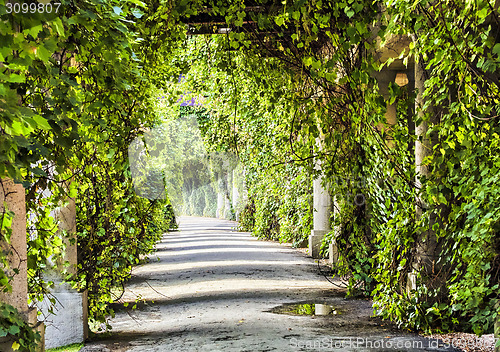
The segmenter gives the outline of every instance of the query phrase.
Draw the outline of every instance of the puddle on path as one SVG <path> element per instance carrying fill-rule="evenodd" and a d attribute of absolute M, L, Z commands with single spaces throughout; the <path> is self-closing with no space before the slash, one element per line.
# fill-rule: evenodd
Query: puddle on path
<path fill-rule="evenodd" d="M 316 316 L 337 315 L 341 314 L 338 308 L 332 305 L 325 303 L 299 303 L 293 304 L 285 304 L 274 308 L 269 311 L 276 314 L 301 315 Z"/>

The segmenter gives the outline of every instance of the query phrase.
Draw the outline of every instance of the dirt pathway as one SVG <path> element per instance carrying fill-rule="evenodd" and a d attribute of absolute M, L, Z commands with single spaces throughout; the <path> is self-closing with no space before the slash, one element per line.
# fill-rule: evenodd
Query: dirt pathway
<path fill-rule="evenodd" d="M 118 306 L 116 317 L 111 322 L 113 333 L 111 337 L 99 339 L 85 346 L 84 351 L 125 351 L 129 352 L 178 351 L 252 351 L 449 351 L 433 340 L 398 332 L 387 323 L 371 317 L 371 302 L 366 300 L 346 300 L 342 291 L 331 284 L 320 274 L 314 261 L 301 252 L 280 244 L 258 240 L 247 233 L 235 232 L 235 222 L 204 218 L 182 217 L 180 231 L 166 234 L 148 264 L 137 267 L 122 299 L 125 302 L 134 302 L 139 295 L 147 302 L 135 310 Z M 320 303 L 332 306 L 337 314 L 304 316 L 275 313 L 277 307 L 294 303 Z M 311 306 L 303 306 L 301 310 L 307 310 Z"/>

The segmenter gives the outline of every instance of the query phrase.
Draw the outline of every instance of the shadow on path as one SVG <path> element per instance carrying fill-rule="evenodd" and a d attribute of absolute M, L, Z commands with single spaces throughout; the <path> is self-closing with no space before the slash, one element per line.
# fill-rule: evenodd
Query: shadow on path
<path fill-rule="evenodd" d="M 397 331 L 388 323 L 372 317 L 371 300 L 345 299 L 343 291 L 330 284 L 319 272 L 313 260 L 286 245 L 258 240 L 249 234 L 235 231 L 236 222 L 208 218 L 180 217 L 180 230 L 164 235 L 156 253 L 150 256 L 150 262 L 134 269 L 133 274 L 120 303 L 115 304 L 116 316 L 111 322 L 113 329 L 111 336 L 98 338 L 84 347 L 88 351 L 125 351 L 132 352 L 175 351 L 253 351 L 445 351 L 436 341 Z M 303 316 L 272 313 L 274 308 L 291 303 L 322 303 L 334 306 L 342 314 L 321 316 Z M 134 311 L 123 304 L 135 302 L 139 296 L 143 300 Z"/>

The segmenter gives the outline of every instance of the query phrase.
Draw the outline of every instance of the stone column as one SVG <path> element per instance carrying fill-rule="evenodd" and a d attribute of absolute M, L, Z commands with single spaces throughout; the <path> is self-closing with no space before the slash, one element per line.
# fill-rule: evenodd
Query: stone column
<path fill-rule="evenodd" d="M 325 235 L 331 230 L 330 225 L 331 199 L 329 192 L 322 184 L 322 176 L 321 176 L 314 180 L 313 181 L 313 229 L 309 237 L 309 254 L 314 258 L 319 258 L 321 243 Z M 321 165 L 319 161 L 316 161 L 316 169 L 321 171 Z M 317 143 L 322 143 L 319 139 Z"/>
<path fill-rule="evenodd" d="M 329 245 L 329 261 L 330 265 L 335 265 L 338 261 L 338 248 L 336 242 L 336 238 L 339 233 L 340 230 L 337 225 L 335 228 L 334 226 L 334 233 L 335 235 L 332 241 Z M 333 197 L 333 201 L 332 203 L 333 209 L 334 221 L 336 221 L 337 217 L 340 216 L 339 207 L 335 197 Z"/>
<path fill-rule="evenodd" d="M 248 190 L 246 178 L 246 170 L 244 166 L 242 167 L 241 176 L 242 183 L 241 194 L 241 201 L 243 204 L 244 206 L 248 201 Z"/>
<path fill-rule="evenodd" d="M 389 68 L 387 68 L 375 74 L 379 86 L 380 92 L 386 100 L 390 98 L 389 89 L 389 84 L 393 82 L 401 86 L 403 85 L 397 83 L 397 76 L 398 72 L 405 73 L 407 82 L 404 83 L 408 85 L 408 90 L 412 90 L 413 88 L 417 88 L 419 92 L 416 103 L 417 106 L 423 105 L 423 100 L 422 96 L 424 89 L 424 84 L 425 80 L 422 75 L 421 71 L 416 72 L 419 68 L 413 68 L 413 62 L 411 67 L 407 68 L 397 61 Z M 385 115 L 388 125 L 392 125 L 397 123 L 397 113 L 396 104 L 391 104 L 387 103 L 387 109 Z M 420 130 L 415 131 L 415 127 L 410 112 L 407 123 L 410 134 L 414 132 L 419 136 L 423 137 L 427 131 L 427 122 L 420 124 Z M 424 145 L 423 144 L 418 141 L 413 145 L 409 144 L 408 149 L 413 151 L 417 146 L 418 151 L 420 158 L 417 155 L 416 162 L 416 168 L 418 174 L 423 155 Z M 416 289 L 416 272 L 411 272 L 408 276 L 406 284 L 406 288 L 408 292 L 413 289 Z M 390 140 L 386 143 L 390 147 L 392 146 L 392 142 Z M 417 215 L 422 213 L 420 207 L 417 211 Z M 417 79 L 417 75 L 420 77 Z"/>
<path fill-rule="evenodd" d="M 41 309 L 47 319 L 46 324 L 46 348 L 56 348 L 70 344 L 83 342 L 88 336 L 88 328 L 87 305 L 86 294 L 77 291 L 64 281 L 60 271 L 63 263 L 60 262 L 48 273 L 46 278 L 54 282 L 54 287 L 51 291 L 51 295 L 56 298 L 56 303 L 53 310 L 55 315 L 49 313 L 48 311 L 51 304 L 48 300 L 42 301 Z M 74 276 L 77 272 L 76 212 L 75 199 L 69 198 L 67 204 L 58 208 L 53 211 L 53 215 L 59 226 L 58 235 L 61 236 L 66 246 L 63 262 L 69 262 L 67 269 L 67 274 Z"/>
<path fill-rule="evenodd" d="M 423 61 L 415 64 L 415 88 L 417 89 L 416 104 L 416 109 L 419 116 L 423 119 L 421 123 L 415 126 L 415 131 L 417 138 L 415 145 L 416 186 L 420 189 L 420 194 L 426 192 L 422 187 L 421 178 L 430 176 L 431 172 L 428 166 L 424 164 L 426 158 L 432 155 L 433 151 L 433 146 L 437 143 L 436 136 L 428 137 L 428 131 L 431 126 L 437 122 L 437 114 L 434 107 L 430 107 L 425 110 L 423 108 L 425 101 L 423 94 L 425 90 L 426 72 Z M 437 220 L 437 214 L 435 213 L 430 216 L 428 230 L 420 234 L 417 241 L 417 265 L 416 270 L 423 270 L 424 276 L 428 275 L 432 275 L 438 271 L 436 261 L 439 256 L 440 248 L 438 248 L 437 238 L 432 230 L 432 226 Z M 420 195 L 417 195 L 416 213 L 417 219 L 421 218 L 423 212 L 427 209 L 428 205 Z M 409 281 L 413 281 L 410 276 Z"/>
<path fill-rule="evenodd" d="M 239 222 L 239 204 L 240 200 L 239 199 L 240 195 L 238 187 L 239 178 L 239 174 L 236 169 L 233 169 L 232 174 L 233 172 L 232 185 L 232 204 L 235 214 L 235 220 Z"/>
<path fill-rule="evenodd" d="M 224 216 L 225 192 L 223 188 L 224 187 L 224 183 L 221 176 L 219 176 L 217 184 L 217 203 L 216 218 L 221 218 Z"/>
<path fill-rule="evenodd" d="M 232 219 L 232 203 L 231 199 L 232 195 L 233 177 L 233 175 L 232 170 L 228 169 L 227 169 L 225 176 L 225 180 L 224 195 L 224 218 L 227 219 Z"/>
<path fill-rule="evenodd" d="M 27 241 L 26 218 L 25 188 L 20 184 L 16 184 L 10 179 L 2 179 L 0 182 L 0 216 L 6 211 L 12 211 L 14 214 L 11 226 L 12 231 L 9 244 L 0 240 L 0 248 L 8 253 L 7 257 L 9 268 L 8 275 L 12 277 L 10 284 L 12 288 L 12 292 L 0 292 L 0 301 L 11 305 L 16 308 L 24 319 L 26 321 L 33 326 L 37 325 L 37 314 L 36 309 L 29 309 L 28 304 L 27 259 Z M 12 341 L 0 340 L 0 350 L 8 352 L 12 351 L 11 347 Z M 41 351 L 43 350 L 43 324 L 39 324 L 38 329 L 42 336 Z M 7 209 L 3 208 L 5 203 Z"/>
<path fill-rule="evenodd" d="M 12 232 L 9 244 L 2 242 L 2 249 L 9 252 L 8 259 L 10 268 L 9 273 L 13 278 L 10 283 L 12 287 L 12 292 L 8 293 L 4 293 L 0 292 L 0 299 L 5 302 L 15 307 L 22 314 L 27 318 L 28 305 L 27 302 L 28 295 L 27 282 L 27 239 L 26 222 L 25 189 L 21 184 L 16 184 L 10 179 L 2 179 L 0 187 L 0 210 L 3 216 L 4 211 L 12 211 L 14 215 L 12 222 Z M 13 269 L 17 269 L 19 273 L 15 274 Z M 6 203 L 7 209 L 4 208 L 4 202 Z"/>
<path fill-rule="evenodd" d="M 397 71 L 386 68 L 381 71 L 373 74 L 376 79 L 378 84 L 380 94 L 384 97 L 385 100 L 388 101 L 390 97 L 389 88 L 389 84 L 395 82 Z M 387 102 L 385 115 L 386 121 L 389 126 L 397 124 L 397 107 L 395 103 L 391 104 Z M 380 130 L 385 127 L 379 124 L 378 129 Z"/>
<path fill-rule="evenodd" d="M 231 219 L 231 200 L 229 199 L 227 194 L 225 194 L 224 199 L 224 209 L 223 218 L 226 219 Z"/>
<path fill-rule="evenodd" d="M 59 226 L 59 235 L 63 236 L 63 240 L 66 246 L 64 257 L 64 261 L 69 261 L 69 266 L 67 269 L 68 274 L 76 275 L 77 269 L 77 250 L 76 227 L 76 206 L 74 198 L 68 198 L 68 204 L 58 208 L 54 212 L 54 216 Z"/>

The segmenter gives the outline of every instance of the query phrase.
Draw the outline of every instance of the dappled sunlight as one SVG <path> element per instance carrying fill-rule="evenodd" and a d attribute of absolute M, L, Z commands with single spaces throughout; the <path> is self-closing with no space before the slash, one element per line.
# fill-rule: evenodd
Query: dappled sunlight
<path fill-rule="evenodd" d="M 249 248 L 244 246 L 233 248 L 217 248 L 217 245 L 212 249 L 208 244 L 205 249 L 189 249 L 189 247 L 186 249 L 181 251 L 167 252 L 169 251 L 162 252 L 158 252 L 154 254 L 160 258 L 170 258 L 180 256 L 188 256 L 192 255 L 201 254 L 207 255 L 216 256 L 222 253 L 229 253 L 236 252 L 248 253 L 253 252 L 258 253 L 262 253 L 266 252 L 271 253 L 275 253 L 277 249 L 271 248 L 268 249 L 264 248 Z"/>
<path fill-rule="evenodd" d="M 226 231 L 227 241 L 222 238 L 223 232 L 219 233 L 210 241 L 211 233 L 201 230 L 187 235 L 181 226 L 179 234 L 174 235 L 172 244 L 164 241 L 158 245 L 158 252 L 151 256 L 151 262 L 134 269 L 132 277 L 119 301 L 113 305 L 116 315 L 112 320 L 113 332 L 111 338 L 102 338 L 107 346 L 124 346 L 128 352 L 159 351 L 265 351 L 269 345 L 276 351 L 288 350 L 297 339 L 310 339 L 327 336 L 369 336 L 378 339 L 392 338 L 396 340 L 415 341 L 413 336 L 394 333 L 373 316 L 371 300 L 346 300 L 344 289 L 332 285 L 319 272 L 316 263 L 301 252 L 274 242 L 263 242 L 247 235 L 235 241 L 231 231 Z M 310 315 L 282 314 L 282 308 L 296 305 L 309 307 L 313 302 L 328 308 L 334 307 L 342 314 L 315 313 Z M 199 218 L 200 226 L 214 221 Z"/>
<path fill-rule="evenodd" d="M 212 237 L 199 237 L 195 238 L 191 237 L 176 238 L 171 240 L 164 240 L 159 244 L 157 245 L 157 249 L 167 248 L 178 249 L 186 248 L 195 242 L 197 246 L 212 245 L 223 245 L 232 244 L 230 245 L 239 244 L 247 244 L 253 240 L 254 245 L 262 246 L 263 247 L 273 245 L 269 242 L 259 241 L 255 238 L 249 237 L 227 237 L 215 235 Z"/>
<path fill-rule="evenodd" d="M 179 272 L 187 272 L 198 269 L 203 270 L 227 268 L 233 267 L 236 268 L 243 266 L 250 266 L 254 268 L 260 268 L 272 270 L 273 267 L 280 266 L 293 270 L 293 266 L 301 264 L 300 265 L 315 267 L 318 265 L 312 262 L 299 262 L 296 260 L 270 261 L 260 260 L 234 260 L 230 261 L 222 260 L 217 261 L 198 261 L 175 263 L 163 263 L 161 262 L 151 263 L 146 266 L 138 267 L 133 271 L 134 275 L 147 276 L 152 278 L 156 275 L 164 273 L 175 274 Z"/>
<path fill-rule="evenodd" d="M 261 292 L 288 289 L 328 289 L 332 287 L 328 282 L 315 279 L 301 279 L 291 280 L 287 277 L 277 277 L 273 279 L 254 279 L 249 276 L 236 279 L 222 279 L 216 275 L 212 280 L 208 280 L 189 282 L 186 278 L 163 283 L 159 285 L 155 282 L 149 282 L 149 285 L 129 288 L 122 298 L 123 301 L 136 301 L 138 294 L 142 299 L 153 300 L 158 297 L 158 292 L 166 296 L 170 299 L 188 298 L 209 295 L 244 295 L 250 292 Z"/>

